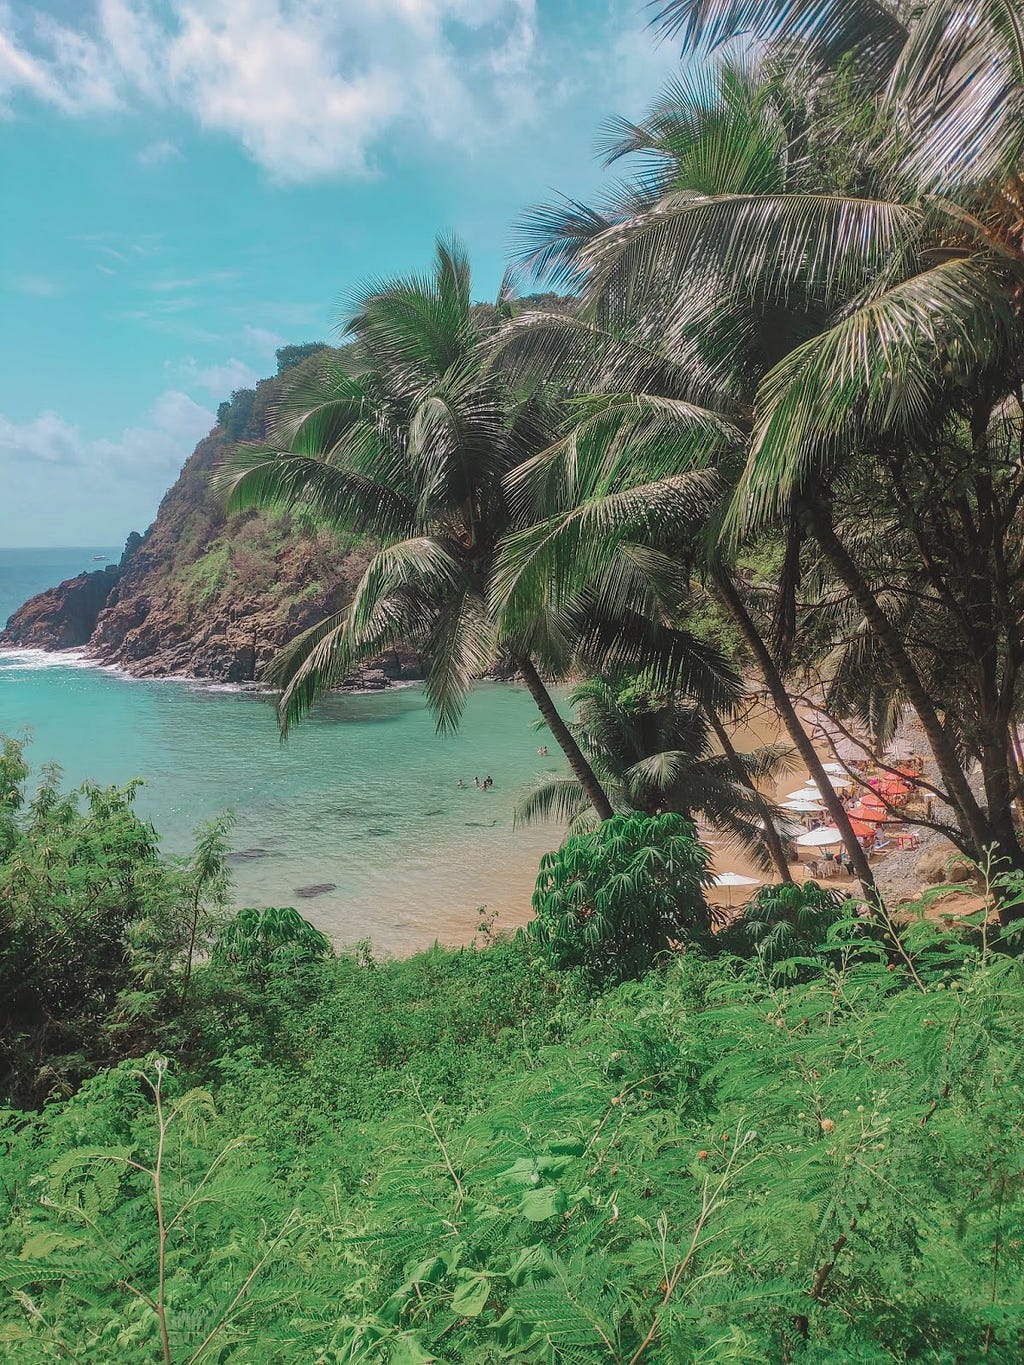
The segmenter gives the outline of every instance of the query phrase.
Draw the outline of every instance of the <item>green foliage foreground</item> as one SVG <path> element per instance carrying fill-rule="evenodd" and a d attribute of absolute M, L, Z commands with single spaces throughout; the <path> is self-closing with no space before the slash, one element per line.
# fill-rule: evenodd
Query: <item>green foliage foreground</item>
<path fill-rule="evenodd" d="M 107 1070 L 38 1115 L 10 1112 L 0 1122 L 0 1356 L 30 1365 L 43 1361 L 420 1362 L 746 1362 L 1019 1361 L 1022 1348 L 1022 967 L 1008 956 L 985 961 L 934 941 L 920 959 L 924 991 L 867 945 L 844 947 L 854 926 L 837 923 L 820 959 L 810 952 L 793 971 L 688 952 L 666 970 L 594 998 L 538 963 L 528 937 L 480 951 L 434 951 L 394 965 L 356 957 L 271 968 L 257 990 L 216 963 L 197 969 L 197 999 L 207 999 L 206 974 L 226 973 L 190 1064 L 152 1059 Z"/>

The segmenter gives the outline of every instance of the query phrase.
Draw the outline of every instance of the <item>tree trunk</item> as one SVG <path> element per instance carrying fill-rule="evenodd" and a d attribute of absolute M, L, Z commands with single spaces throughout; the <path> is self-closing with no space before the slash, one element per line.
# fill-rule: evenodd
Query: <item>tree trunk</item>
<path fill-rule="evenodd" d="M 761 812 L 765 833 L 765 840 L 770 854 L 782 881 L 790 883 L 794 881 L 780 836 L 772 818 L 767 801 L 752 783 L 750 783 L 728 734 L 717 714 L 710 708 L 704 708 L 724 753 L 737 776 L 738 782 L 750 790 Z"/>
<path fill-rule="evenodd" d="M 820 502 L 807 501 L 803 506 L 811 531 L 836 574 L 854 598 L 886 653 L 907 699 L 920 720 L 950 798 L 954 804 L 962 832 L 969 841 L 971 855 L 977 860 L 986 846 L 996 841 L 990 826 L 973 792 L 952 743 L 946 733 L 930 697 L 925 689 L 897 631 L 883 611 L 871 589 L 835 532 L 828 509 Z M 1019 850 L 1015 850 L 1014 867 L 1019 865 Z"/>
<path fill-rule="evenodd" d="M 793 705 L 783 681 L 765 644 L 729 575 L 724 571 L 719 571 L 714 578 L 719 597 L 753 654 L 773 702 L 795 746 L 806 764 L 833 821 L 840 833 L 852 866 L 860 879 L 871 911 L 882 911 L 882 901 L 865 852 L 850 823 L 849 818 Z"/>
<path fill-rule="evenodd" d="M 531 660 L 525 656 L 515 656 L 514 662 L 519 670 L 530 693 L 555 740 L 562 750 L 572 770 L 581 783 L 593 808 L 602 821 L 611 818 L 614 813 L 609 799 L 568 727 L 558 712 L 551 697 Z"/>
<path fill-rule="evenodd" d="M 1021 787 L 1022 774 L 1024 774 L 1024 755 L 1022 751 L 1020 739 L 1016 724 L 1014 723 L 1009 727 L 1010 743 L 1009 763 L 1014 785 L 1015 801 L 1018 817 L 1022 830 L 1024 830 L 1024 792 Z"/>

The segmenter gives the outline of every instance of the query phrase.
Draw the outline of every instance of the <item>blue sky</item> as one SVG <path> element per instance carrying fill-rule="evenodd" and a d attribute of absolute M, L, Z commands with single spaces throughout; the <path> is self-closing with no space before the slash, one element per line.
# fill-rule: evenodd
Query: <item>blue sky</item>
<path fill-rule="evenodd" d="M 231 390 L 273 371 L 276 345 L 330 337 L 344 300 L 361 280 L 424 266 L 437 232 L 456 231 L 471 249 L 479 298 L 493 295 L 506 263 L 511 225 L 526 207 L 560 190 L 585 197 L 601 182 L 591 149 L 601 121 L 612 114 L 639 115 L 673 65 L 673 53 L 653 42 L 644 8 L 627 0 L 0 0 L 0 300 L 4 323 L 0 345 L 0 546 L 111 544 L 150 524 L 161 496 Z"/>

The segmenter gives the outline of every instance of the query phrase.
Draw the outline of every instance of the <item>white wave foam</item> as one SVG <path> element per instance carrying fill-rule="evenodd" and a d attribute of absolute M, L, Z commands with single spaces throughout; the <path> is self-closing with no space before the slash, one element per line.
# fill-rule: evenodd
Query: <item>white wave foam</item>
<path fill-rule="evenodd" d="M 5 672 L 26 671 L 35 671 L 54 668 L 88 668 L 93 669 L 103 667 L 96 659 L 90 657 L 82 650 L 72 650 L 52 651 L 36 648 L 0 647 L 0 670 Z"/>

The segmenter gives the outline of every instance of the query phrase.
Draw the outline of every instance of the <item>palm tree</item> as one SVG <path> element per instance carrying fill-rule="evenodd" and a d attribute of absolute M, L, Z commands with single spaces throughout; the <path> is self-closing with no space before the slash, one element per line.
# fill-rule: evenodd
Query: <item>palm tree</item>
<path fill-rule="evenodd" d="M 558 600 L 597 578 L 640 577 L 669 620 L 683 612 L 693 588 L 688 566 L 703 564 L 716 598 L 736 626 L 800 755 L 814 776 L 868 895 L 877 896 L 869 863 L 793 705 L 771 651 L 715 538 L 747 449 L 749 372 L 765 368 L 805 322 L 795 310 L 775 307 L 768 336 L 764 318 L 740 318 L 707 287 L 694 290 L 681 328 L 670 313 L 678 290 L 673 275 L 647 271 L 640 259 L 611 281 L 589 265 L 600 260 L 606 243 L 628 243 L 646 216 L 575 239 L 542 215 L 530 231 L 552 230 L 551 252 L 534 236 L 530 244 L 534 260 L 571 271 L 586 283 L 582 308 L 573 316 L 525 315 L 507 326 L 500 340 L 501 363 L 512 373 L 551 375 L 586 395 L 574 404 L 574 420 L 561 440 L 508 475 L 510 497 L 524 512 L 523 527 L 505 543 L 494 578 L 495 607 L 526 616 L 543 590 Z M 741 76 L 675 86 L 651 119 L 618 144 L 649 151 L 654 128 L 664 133 L 658 152 L 672 176 L 672 193 L 650 212 L 655 221 L 667 202 L 701 203 L 742 192 L 749 197 L 759 183 L 774 194 L 792 172 L 776 73 L 757 82 L 757 73 L 747 67 Z M 737 324 L 751 354 L 735 361 Z M 681 116 L 673 120 L 667 110 L 671 98 L 685 101 Z M 698 189 L 687 189 L 686 178 L 700 176 Z"/>
<path fill-rule="evenodd" d="M 1014 773 L 1007 733 L 1020 702 L 1020 471 L 992 449 L 1008 444 L 1002 402 L 1018 381 L 1021 362 L 1019 300 L 1024 294 L 1024 219 L 1019 171 L 1024 135 L 1005 111 L 1021 111 L 1024 96 L 1020 18 L 1013 7 L 995 0 L 973 6 L 970 24 L 955 4 L 929 6 L 906 25 L 883 4 L 824 5 L 677 0 L 662 12 L 669 29 L 712 45 L 745 31 L 762 42 L 779 41 L 820 75 L 844 61 L 874 68 L 876 97 L 864 153 L 874 194 L 821 193 L 805 168 L 779 189 L 712 194 L 673 190 L 651 208 L 578 244 L 573 267 L 587 283 L 591 316 L 599 319 L 628 299 L 647 336 L 668 335 L 676 368 L 751 434 L 728 528 L 733 543 L 764 526 L 785 524 L 795 544 L 810 534 L 886 656 L 898 690 L 917 713 L 931 745 L 957 822 L 953 836 L 975 856 L 992 844 L 1016 866 L 1021 860 L 1009 813 Z M 915 558 L 929 606 L 946 608 L 945 630 L 909 641 L 892 608 L 892 574 L 868 573 L 849 548 L 863 525 L 865 455 L 869 479 L 883 477 L 900 508 L 876 522 L 880 540 L 905 554 Z M 952 636 L 976 675 L 973 689 L 935 694 L 935 642 Z M 974 754 L 981 758 L 988 808 L 983 810 L 968 776 Z M 935 515 L 936 491 L 962 493 L 967 494 Z M 948 456 L 959 445 L 959 466 Z"/>
<path fill-rule="evenodd" d="M 378 546 L 347 608 L 325 619 L 287 645 L 267 668 L 266 679 L 282 689 L 278 712 L 284 730 L 357 665 L 400 643 L 414 643 L 426 664 L 425 693 L 442 729 L 457 725 L 471 682 L 489 669 L 501 651 L 511 657 L 594 808 L 605 818 L 612 807 L 543 682 L 538 667 L 556 670 L 563 664 L 565 645 L 557 619 L 541 614 L 501 633 L 487 603 L 494 557 L 509 520 L 503 477 L 550 439 L 551 421 L 544 394 L 528 386 L 514 390 L 483 363 L 484 326 L 472 304 L 469 262 L 457 243 L 440 241 L 431 276 L 384 281 L 361 295 L 345 331 L 352 344 L 324 356 L 311 376 L 304 371 L 276 412 L 269 445 L 242 450 L 231 458 L 222 476 L 234 508 L 280 504 L 310 508 L 330 525 L 374 540 Z M 496 305 L 499 317 L 509 312 L 504 290 Z"/>
<path fill-rule="evenodd" d="M 959 823 L 962 844 L 976 858 L 991 844 L 1015 867 L 1022 861 L 1011 818 L 1015 766 L 1008 737 L 1020 702 L 1020 470 L 1002 459 L 999 448 L 1012 442 L 1004 401 L 1018 390 L 1024 350 L 1020 317 L 1024 280 L 1024 18 L 1013 0 L 983 0 L 912 7 L 876 1 L 819 5 L 793 0 L 764 4 L 707 0 L 671 0 L 658 17 L 664 31 L 710 47 L 742 32 L 761 43 L 780 44 L 822 73 L 844 60 L 872 70 L 877 120 L 886 135 L 877 144 L 871 197 L 765 195 L 675 207 L 630 228 L 628 245 L 611 244 L 600 269 L 621 288 L 633 271 L 630 255 L 667 262 L 699 251 L 703 270 L 713 270 L 731 299 L 739 289 L 763 299 L 815 294 L 826 315 L 813 333 L 762 375 L 755 399 L 751 449 L 734 507 L 733 534 L 793 513 L 801 519 L 880 643 L 902 692 L 921 720 Z M 948 672 L 942 659 L 900 630 L 887 574 L 851 551 L 849 460 L 864 453 L 899 508 L 881 534 L 906 546 L 917 565 L 917 591 L 927 610 L 944 608 L 943 653 L 966 659 L 973 682 L 959 695 L 929 685 Z M 987 807 L 982 807 L 968 776 L 974 758 L 980 760 Z"/>
<path fill-rule="evenodd" d="M 792 760 L 788 746 L 769 745 L 741 755 L 733 749 L 716 753 L 717 716 L 643 677 L 612 678 L 605 676 L 583 681 L 569 695 L 579 720 L 575 728 L 580 742 L 617 811 L 652 815 L 674 812 L 693 820 L 699 817 L 719 833 L 749 849 L 762 865 L 769 868 L 774 860 L 765 838 L 765 813 L 778 822 L 785 814 L 768 809 L 755 784 L 778 776 Z M 569 821 L 572 833 L 593 821 L 593 811 L 583 787 L 574 776 L 545 777 L 515 810 L 518 824 L 553 818 Z M 788 865 L 783 858 L 784 881 L 790 879 Z"/>

